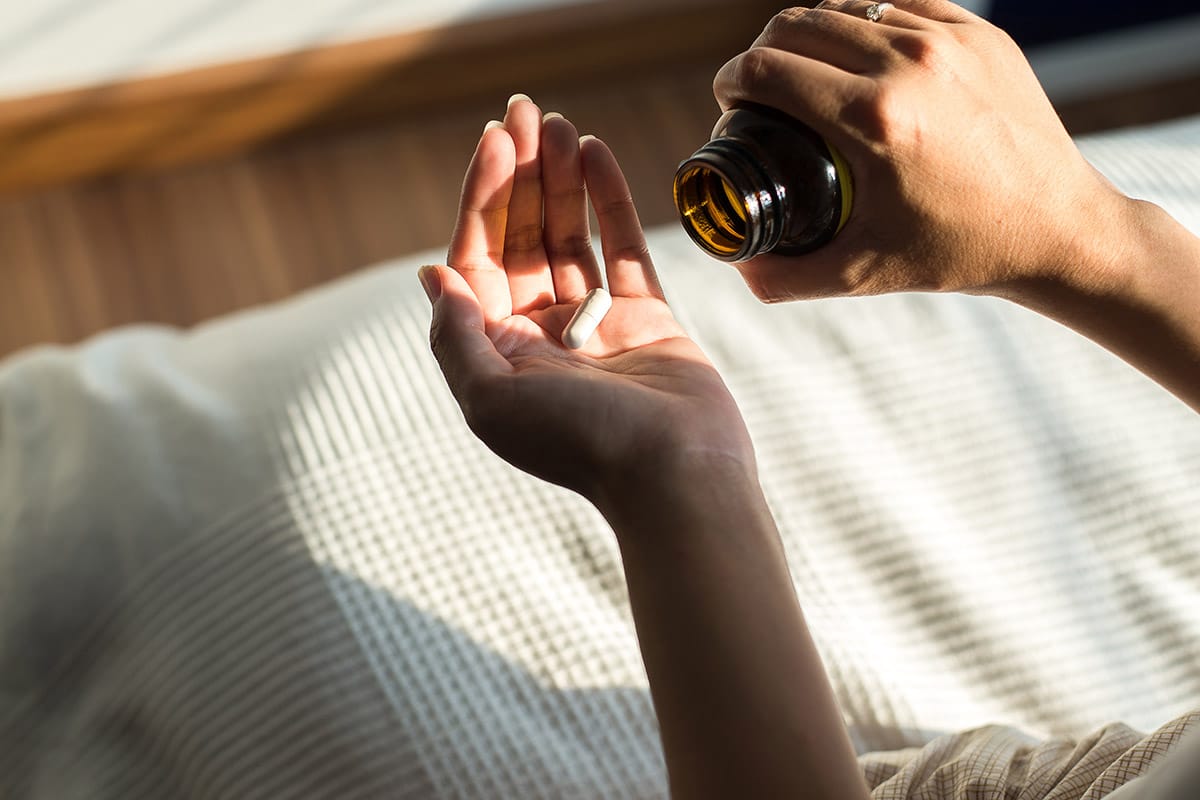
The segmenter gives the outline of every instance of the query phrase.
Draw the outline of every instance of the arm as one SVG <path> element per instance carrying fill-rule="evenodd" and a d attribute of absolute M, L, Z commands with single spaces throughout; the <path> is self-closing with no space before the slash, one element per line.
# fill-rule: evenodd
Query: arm
<path fill-rule="evenodd" d="M 672 794 L 684 798 L 788 796 L 835 800 L 866 798 L 867 790 L 825 672 L 805 626 L 774 524 L 757 483 L 753 449 L 739 410 L 713 366 L 675 321 L 659 285 L 624 178 L 607 147 L 595 139 L 580 141 L 574 128 L 562 117 L 545 120 L 528 99 L 515 99 L 502 125 L 487 128 L 464 181 L 462 206 L 446 265 L 423 268 L 421 278 L 433 302 L 432 348 L 472 430 L 505 460 L 530 473 L 575 490 L 596 504 L 610 521 L 620 543 L 638 635 L 658 716 Z M 582 350 L 566 350 L 558 338 L 587 291 L 602 281 L 590 244 L 585 202 L 588 195 L 597 211 L 613 308 Z"/>
<path fill-rule="evenodd" d="M 847 157 L 855 182 L 855 207 L 845 228 L 831 244 L 798 259 L 764 255 L 737 266 L 753 292 L 766 301 L 903 291 L 954 291 L 1005 297 L 1053 318 L 1115 352 L 1200 411 L 1200 241 L 1157 207 L 1125 197 L 1087 163 L 1067 134 L 1018 47 L 1003 32 L 947 0 L 899 0 L 877 23 L 868 20 L 861 0 L 826 0 L 817 9 L 793 8 L 777 15 L 750 49 L 723 66 L 714 83 L 715 96 L 725 109 L 747 100 L 781 109 L 814 128 Z"/>
<path fill-rule="evenodd" d="M 680 798 L 784 797 L 865 799 L 867 791 L 822 662 L 806 627 L 776 528 L 752 471 L 739 463 L 706 464 L 697 458 L 691 465 L 638 482 L 638 488 L 610 491 L 598 504 L 616 533 L 620 545 L 638 635 L 661 728 L 673 795 Z"/>
<path fill-rule="evenodd" d="M 1081 243 L 1069 258 L 1057 264 L 1048 277 L 1014 281 L 992 287 L 991 293 L 1018 303 L 1058 321 L 1112 351 L 1168 389 L 1195 410 L 1200 412 L 1200 240 L 1154 204 L 1119 196 L 1114 198 L 1115 211 L 1110 235 Z"/>

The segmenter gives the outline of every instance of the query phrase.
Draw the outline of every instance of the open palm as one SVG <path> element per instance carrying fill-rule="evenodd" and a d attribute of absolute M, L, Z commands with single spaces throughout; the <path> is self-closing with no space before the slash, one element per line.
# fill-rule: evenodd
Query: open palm
<path fill-rule="evenodd" d="M 643 473 L 703 452 L 752 462 L 749 440 L 737 408 L 711 363 L 676 322 L 663 296 L 624 177 L 607 146 L 591 137 L 580 140 L 572 124 L 552 114 L 544 122 L 537 106 L 520 95 L 511 102 L 503 123 L 486 128 L 465 178 L 458 221 L 445 266 L 423 269 L 422 279 L 436 301 L 431 338 L 434 351 L 471 428 L 493 450 L 518 468 L 591 496 L 609 476 Z M 588 291 L 602 285 L 601 273 L 590 243 L 587 206 L 589 196 L 598 216 L 612 308 L 588 344 L 574 352 L 560 344 L 562 331 Z"/>

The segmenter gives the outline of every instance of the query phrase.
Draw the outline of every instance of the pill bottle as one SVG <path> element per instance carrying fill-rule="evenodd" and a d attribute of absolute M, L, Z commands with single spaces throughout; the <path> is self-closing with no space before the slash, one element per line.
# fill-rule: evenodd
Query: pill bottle
<path fill-rule="evenodd" d="M 809 252 L 831 240 L 847 222 L 853 201 L 853 187 L 848 166 L 836 150 L 811 129 L 784 113 L 758 105 L 748 105 L 729 110 L 719 119 L 710 141 L 680 165 L 674 180 L 674 199 L 684 228 L 698 246 L 716 258 L 732 262 L 746 261 L 762 253 L 793 255 Z"/>

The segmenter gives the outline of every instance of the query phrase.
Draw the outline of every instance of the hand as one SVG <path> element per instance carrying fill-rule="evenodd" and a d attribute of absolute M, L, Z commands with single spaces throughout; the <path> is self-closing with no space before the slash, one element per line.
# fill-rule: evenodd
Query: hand
<path fill-rule="evenodd" d="M 1056 279 L 1061 270 L 1087 268 L 1102 283 L 1114 257 L 1108 252 L 1123 223 L 1123 198 L 1083 158 L 1064 129 L 1019 49 L 1004 32 L 946 0 L 898 0 L 877 23 L 867 19 L 868 0 L 827 0 L 814 9 L 793 8 L 777 14 L 751 48 L 722 67 L 713 88 L 723 109 L 749 101 L 777 108 L 815 129 L 847 158 L 855 181 L 855 204 L 849 221 L 833 242 L 798 259 L 765 255 L 738 266 L 750 288 L 765 301 L 840 294 L 870 294 L 902 290 L 989 292 L 1018 282 Z"/>
<path fill-rule="evenodd" d="M 595 501 L 697 458 L 733 459 L 753 471 L 752 448 L 741 416 L 716 370 L 675 320 L 665 300 L 625 180 L 610 150 L 596 138 L 580 140 L 574 126 L 559 115 L 544 120 L 535 104 L 518 95 L 510 104 L 504 123 L 486 128 L 465 178 L 457 224 L 445 266 L 423 268 L 421 278 L 434 303 L 431 346 L 471 429 L 496 453 L 521 470 L 575 490 Z M 587 205 L 589 195 L 597 214 L 613 307 L 592 338 L 579 352 L 566 349 L 560 342 L 561 332 L 586 293 L 602 283 L 590 240 Z"/>

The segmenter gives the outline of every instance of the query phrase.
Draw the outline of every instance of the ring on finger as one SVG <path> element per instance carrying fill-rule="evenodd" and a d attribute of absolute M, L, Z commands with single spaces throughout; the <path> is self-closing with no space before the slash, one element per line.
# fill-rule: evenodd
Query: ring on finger
<path fill-rule="evenodd" d="M 874 3 L 866 8 L 865 14 L 867 19 L 872 22 L 880 22 L 886 12 L 894 7 L 892 3 L 884 2 L 880 3 Z"/>

